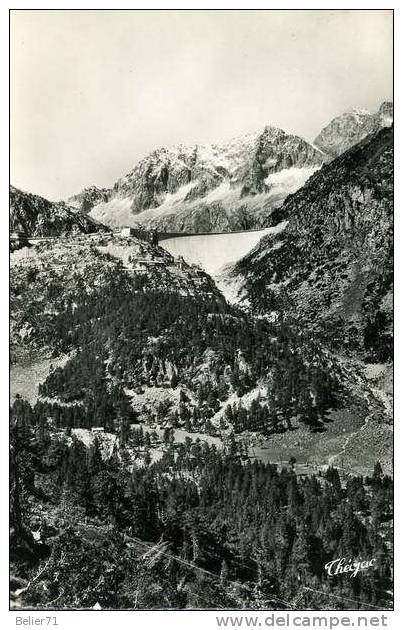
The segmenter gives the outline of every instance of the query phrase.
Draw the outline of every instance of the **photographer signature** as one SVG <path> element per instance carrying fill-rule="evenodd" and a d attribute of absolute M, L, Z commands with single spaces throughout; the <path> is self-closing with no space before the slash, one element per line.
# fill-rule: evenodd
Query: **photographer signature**
<path fill-rule="evenodd" d="M 329 576 L 333 576 L 342 574 L 351 573 L 350 577 L 356 577 L 359 571 L 366 570 L 375 566 L 376 562 L 376 558 L 369 560 L 365 560 L 361 561 L 353 560 L 346 561 L 346 558 L 338 558 L 325 564 L 325 568 Z"/>

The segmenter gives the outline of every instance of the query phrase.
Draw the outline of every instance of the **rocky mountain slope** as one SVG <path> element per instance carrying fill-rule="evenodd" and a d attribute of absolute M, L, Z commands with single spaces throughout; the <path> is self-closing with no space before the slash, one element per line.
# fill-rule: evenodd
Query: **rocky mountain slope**
<path fill-rule="evenodd" d="M 89 210 L 92 217 L 108 225 L 139 224 L 155 227 L 162 231 L 188 231 L 192 232 L 227 231 L 259 227 L 261 220 L 290 193 L 298 189 L 323 162 L 323 155 L 319 150 L 301 138 L 287 134 L 280 129 L 268 126 L 260 132 L 240 137 L 219 145 L 175 146 L 169 149 L 163 148 L 154 151 L 142 160 L 124 177 L 118 180 L 111 191 L 90 188 L 71 199 L 83 209 Z"/>
<path fill-rule="evenodd" d="M 314 145 L 331 158 L 337 157 L 348 149 L 362 140 L 370 134 L 375 133 L 384 127 L 390 126 L 393 122 L 393 104 L 390 102 L 383 102 L 378 111 L 373 114 L 366 110 L 360 109 L 353 109 L 341 115 L 334 118 L 319 134 L 314 141 Z"/>
<path fill-rule="evenodd" d="M 20 357 L 35 355 L 43 351 L 57 354 L 60 349 L 60 335 L 70 329 L 72 321 L 83 322 L 79 311 L 87 312 L 97 308 L 98 302 L 106 304 L 108 296 L 116 294 L 122 299 L 129 293 L 161 291 L 167 295 L 174 294 L 185 297 L 195 297 L 224 303 L 224 299 L 209 276 L 200 269 L 186 264 L 179 266 L 167 251 L 133 237 L 126 238 L 110 233 L 99 233 L 90 236 L 84 235 L 68 236 L 12 252 L 10 257 L 11 309 L 11 353 L 17 362 Z"/>
<path fill-rule="evenodd" d="M 31 236 L 53 236 L 74 233 L 89 233 L 108 230 L 104 226 L 89 216 L 75 212 L 71 207 L 64 202 L 51 202 L 40 196 L 24 192 L 10 185 L 10 231 L 21 231 Z"/>
<path fill-rule="evenodd" d="M 284 229 L 263 238 L 253 252 L 238 264 L 235 273 L 242 281 L 244 294 L 258 312 L 265 314 L 275 311 L 280 317 L 294 318 L 304 327 L 315 333 L 332 347 L 358 354 L 372 361 L 386 361 L 391 357 L 392 301 L 393 128 L 383 128 L 322 168 L 296 193 L 288 198 L 280 210 L 274 213 L 272 221 L 283 222 Z"/>
<path fill-rule="evenodd" d="M 73 208 L 77 209 L 79 212 L 86 213 L 90 212 L 94 206 L 100 203 L 108 201 L 111 195 L 111 189 L 99 188 L 95 186 L 90 186 L 79 193 L 68 198 L 67 203 Z"/>
<path fill-rule="evenodd" d="M 39 389 L 49 404 L 62 405 L 62 414 L 71 404 L 81 405 L 79 427 L 87 427 L 93 405 L 105 405 L 116 396 L 123 403 L 127 396 L 132 397 L 135 409 L 144 421 L 148 418 L 143 405 L 156 414 L 161 403 L 171 402 L 162 414 L 166 423 L 169 407 L 178 414 L 184 405 L 189 411 L 183 412 L 178 425 L 184 426 L 188 412 L 194 413 L 194 429 L 210 433 L 229 426 L 223 412 L 228 404 L 235 406 L 229 415 L 238 431 L 256 426 L 256 418 L 239 411 L 242 417 L 238 423 L 238 403 L 247 410 L 253 403 L 260 410 L 259 429 L 265 433 L 289 426 L 292 416 L 298 415 L 301 423 L 314 427 L 321 426 L 323 413 L 339 393 L 338 367 L 328 362 L 314 342 L 297 340 L 294 332 L 283 329 L 280 335 L 276 324 L 261 320 L 228 305 L 210 277 L 198 268 L 174 259 L 168 252 L 145 241 L 108 234 L 99 234 L 92 236 L 77 236 L 59 239 L 16 251 L 11 256 L 11 356 L 16 366 L 28 366 L 39 359 L 50 358 L 55 362 Z M 305 394 L 307 383 L 317 392 L 318 410 L 314 412 Z M 287 365 L 295 376 L 284 382 L 283 371 Z M 328 390 L 326 395 L 318 394 L 324 384 Z M 287 401 L 292 396 L 294 412 Z M 179 386 L 186 398 L 181 399 Z M 270 410 L 264 401 L 270 399 Z"/>

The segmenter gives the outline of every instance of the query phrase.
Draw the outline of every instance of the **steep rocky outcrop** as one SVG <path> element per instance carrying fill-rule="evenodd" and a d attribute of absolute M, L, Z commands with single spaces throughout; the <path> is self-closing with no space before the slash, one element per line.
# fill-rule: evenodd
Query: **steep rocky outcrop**
<path fill-rule="evenodd" d="M 99 188 L 95 186 L 90 186 L 79 193 L 68 198 L 67 202 L 72 208 L 76 208 L 79 212 L 86 213 L 90 212 L 94 206 L 100 203 L 108 201 L 111 195 L 111 189 Z"/>
<path fill-rule="evenodd" d="M 10 231 L 21 231 L 30 236 L 55 236 L 73 233 L 90 233 L 100 231 L 104 231 L 108 229 L 92 218 L 76 212 L 64 202 L 52 202 L 40 196 L 24 192 L 12 186 L 10 186 Z"/>
<path fill-rule="evenodd" d="M 85 204 L 85 211 L 92 204 L 91 216 L 109 225 L 117 225 L 138 223 L 167 231 L 227 231 L 260 227 L 262 219 L 288 195 L 298 189 L 323 162 L 323 156 L 320 151 L 298 136 L 290 135 L 279 129 L 267 126 L 260 132 L 240 137 L 219 145 L 175 146 L 169 149 L 163 148 L 154 151 L 138 163 L 127 175 L 116 182 L 111 193 L 104 191 L 84 192 L 74 198 Z M 95 204 L 100 195 L 102 200 Z"/>
<path fill-rule="evenodd" d="M 392 311 L 392 276 L 393 128 L 387 127 L 366 139 L 322 168 L 296 193 L 288 198 L 280 210 L 275 212 L 272 220 L 287 226 L 278 233 L 264 237 L 254 251 L 239 263 L 235 271 L 242 279 L 244 293 L 259 313 L 267 314 L 274 311 L 284 317 L 296 318 L 302 326 L 321 336 L 334 347 L 347 349 L 373 360 L 387 360 L 391 357 Z"/>
<path fill-rule="evenodd" d="M 334 118 L 320 133 L 315 139 L 314 144 L 317 147 L 331 158 L 337 157 L 370 134 L 375 133 L 384 127 L 390 126 L 393 122 L 393 104 L 390 102 L 383 102 L 378 111 L 373 114 L 366 110 L 360 109 L 353 109 L 341 115 Z"/>

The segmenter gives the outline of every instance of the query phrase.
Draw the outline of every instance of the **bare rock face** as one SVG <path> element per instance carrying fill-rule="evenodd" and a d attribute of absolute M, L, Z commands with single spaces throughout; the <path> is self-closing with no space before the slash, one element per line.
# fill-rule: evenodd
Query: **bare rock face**
<path fill-rule="evenodd" d="M 297 192 L 289 197 L 281 208 L 272 218 L 285 228 L 263 238 L 255 249 L 238 264 L 236 272 L 242 280 L 244 293 L 255 309 L 262 314 L 277 312 L 289 318 L 294 318 L 309 331 L 338 349 L 347 348 L 371 360 L 382 361 L 390 359 L 392 346 L 392 311 L 391 306 L 393 263 L 392 215 L 393 211 L 393 128 L 384 127 L 377 134 L 369 136 L 344 154 L 325 165 Z"/>
<path fill-rule="evenodd" d="M 292 168 L 299 168 L 322 164 L 323 158 L 317 152 L 314 147 L 298 136 L 292 136 L 279 129 L 267 126 L 258 137 L 255 143 L 252 157 L 248 162 L 241 177 L 242 187 L 241 195 L 254 194 L 270 191 L 270 175 Z"/>
<path fill-rule="evenodd" d="M 317 147 L 331 158 L 336 157 L 366 137 L 367 135 L 378 132 L 381 128 L 389 126 L 393 123 L 393 104 L 390 102 L 383 102 L 378 111 L 372 114 L 369 111 L 361 109 L 353 109 L 333 119 L 320 133 L 315 139 L 314 144 Z"/>
<path fill-rule="evenodd" d="M 76 212 L 64 202 L 51 202 L 40 196 L 27 193 L 10 186 L 10 231 L 21 231 L 31 236 L 57 236 L 76 232 L 89 233 L 108 230 L 109 229 L 87 216 Z"/>
<path fill-rule="evenodd" d="M 95 186 L 90 186 L 79 193 L 70 197 L 67 202 L 71 207 L 82 213 L 89 213 L 93 207 L 99 203 L 108 201 L 111 195 L 111 189 L 99 188 Z"/>

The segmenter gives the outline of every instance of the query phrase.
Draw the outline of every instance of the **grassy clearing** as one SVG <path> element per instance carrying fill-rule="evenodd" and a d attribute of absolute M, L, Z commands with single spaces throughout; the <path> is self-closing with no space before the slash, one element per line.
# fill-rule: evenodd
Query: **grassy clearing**
<path fill-rule="evenodd" d="M 296 430 L 272 436 L 263 446 L 253 448 L 251 452 L 255 457 L 265 462 L 288 462 L 292 456 L 296 458 L 296 472 L 313 472 L 330 464 L 351 473 L 364 475 L 372 474 L 374 463 L 379 460 L 385 472 L 391 475 L 392 471 L 393 433 L 390 426 L 373 422 L 365 422 L 366 414 L 364 409 L 356 408 L 333 411 L 330 415 L 332 422 L 328 424 L 326 432 L 320 433 L 312 433 L 306 427 L 300 426 Z"/>

